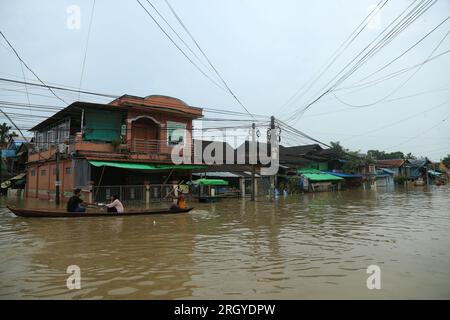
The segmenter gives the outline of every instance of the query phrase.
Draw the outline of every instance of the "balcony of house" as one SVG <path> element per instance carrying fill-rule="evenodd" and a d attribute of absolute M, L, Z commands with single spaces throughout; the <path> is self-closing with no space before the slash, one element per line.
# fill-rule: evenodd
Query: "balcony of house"
<path fill-rule="evenodd" d="M 168 146 L 165 141 L 155 140 L 148 140 L 136 138 L 113 141 L 109 142 L 105 141 L 100 141 L 86 140 L 80 132 L 72 139 L 70 143 L 64 142 L 59 143 L 51 142 L 47 144 L 39 146 L 35 143 L 33 148 L 29 152 L 28 162 L 35 162 L 43 161 L 55 158 L 57 147 L 60 155 L 61 156 L 72 156 L 105 159 L 120 159 L 133 160 L 145 162 L 145 161 L 167 163 L 171 163 L 172 146 Z M 182 156 L 183 149 L 180 153 Z"/>
<path fill-rule="evenodd" d="M 70 146 L 70 152 L 75 154 L 78 156 L 83 156 L 91 158 L 114 159 L 122 159 L 142 161 L 161 162 L 171 162 L 171 148 L 166 148 L 162 147 L 159 140 L 149 140 L 134 138 L 134 139 L 106 142 L 86 140 L 81 138 L 76 139 L 74 144 Z"/>
<path fill-rule="evenodd" d="M 191 138 L 186 132 L 192 130 L 192 118 L 198 116 L 189 114 L 185 109 L 183 112 L 164 107 L 152 108 L 154 101 L 149 105 L 119 105 L 111 104 L 107 105 L 79 102 L 74 103 L 32 128 L 35 133 L 34 147 L 29 154 L 29 162 L 44 161 L 54 158 L 57 150 L 69 157 L 80 157 L 118 160 L 122 159 L 136 161 L 149 162 L 172 163 L 171 155 L 173 148 L 181 142 L 192 146 Z M 152 102 L 141 98 L 143 102 Z"/>
<path fill-rule="evenodd" d="M 111 120 L 108 124 L 98 120 L 90 126 L 85 127 L 82 134 L 77 135 L 72 151 L 79 155 L 94 158 L 105 158 L 168 163 L 172 163 L 172 158 L 171 154 L 174 146 L 180 143 L 186 143 L 189 147 L 193 144 L 188 140 L 183 130 L 181 130 L 181 135 L 177 129 L 186 128 L 186 123 L 176 123 L 168 122 L 162 123 L 151 116 L 141 114 L 133 117 L 129 116 L 112 126 L 111 125 Z"/>

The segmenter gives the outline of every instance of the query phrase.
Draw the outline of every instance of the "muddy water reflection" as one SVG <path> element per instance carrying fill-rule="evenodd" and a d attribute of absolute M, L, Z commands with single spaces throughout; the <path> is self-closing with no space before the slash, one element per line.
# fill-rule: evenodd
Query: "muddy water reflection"
<path fill-rule="evenodd" d="M 279 199 L 275 202 L 230 200 L 212 204 L 195 204 L 196 209 L 189 214 L 162 216 L 73 219 L 29 219 L 13 217 L 6 208 L 0 209 L 0 298 L 133 298 L 144 299 L 189 298 L 279 298 L 295 299 L 304 298 L 450 298 L 450 190 L 445 188 L 419 189 L 387 193 L 362 191 L 302 195 Z M 366 286 L 366 268 L 372 264 L 380 265 L 382 272 L 382 290 L 368 290 Z M 73 264 L 81 266 L 82 290 L 70 290 L 66 288 L 66 267 Z"/>

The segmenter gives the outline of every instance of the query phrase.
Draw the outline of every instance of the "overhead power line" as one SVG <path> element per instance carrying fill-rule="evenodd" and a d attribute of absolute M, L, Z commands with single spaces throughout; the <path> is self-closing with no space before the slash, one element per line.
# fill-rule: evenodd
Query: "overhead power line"
<path fill-rule="evenodd" d="M 437 0 L 422 0 L 410 10 L 409 9 L 418 1 L 415 0 L 394 19 L 388 26 L 384 28 L 382 32 L 368 44 L 350 61 L 325 85 L 314 99 L 303 107 L 299 109 L 289 116 L 285 121 L 294 121 L 300 117 L 313 105 L 325 96 L 331 92 L 360 68 L 371 58 L 382 49 L 386 46 L 402 32 L 435 4 Z"/>
<path fill-rule="evenodd" d="M 214 66 L 209 58 L 196 40 L 178 15 L 170 4 L 168 0 L 165 0 L 165 1 L 172 13 L 189 36 L 203 56 L 214 71 L 216 74 L 220 79 L 228 91 L 232 96 L 238 103 L 248 114 L 254 118 L 253 116 L 236 95 L 231 89 L 230 87 L 219 72 L 218 71 L 216 67 Z M 150 2 L 149 0 L 146 1 Z"/>
<path fill-rule="evenodd" d="M 440 108 L 450 103 L 450 99 L 437 105 L 420 112 L 410 115 L 407 117 L 398 120 L 388 124 L 365 132 L 354 136 L 350 138 L 344 139 L 346 141 L 351 139 L 364 137 L 368 134 L 382 130 L 386 129 L 386 128 L 394 126 L 398 124 L 406 121 L 413 118 L 426 113 L 427 112 Z"/>
<path fill-rule="evenodd" d="M 431 30 L 428 32 L 421 38 L 411 46 L 389 62 L 367 76 L 366 76 L 357 82 L 361 82 L 366 80 L 385 69 L 392 64 L 400 59 L 408 53 L 422 42 L 428 37 L 432 34 L 447 21 L 450 17 L 448 17 L 442 21 Z"/>
<path fill-rule="evenodd" d="M 90 37 L 93 18 L 95 10 L 95 5 L 96 1 L 94 0 L 93 0 L 93 4 L 92 6 L 90 19 L 88 29 L 88 33 L 86 41 L 86 45 L 83 59 L 82 66 L 81 74 L 80 79 L 79 86 L 79 90 L 81 90 L 84 73 L 86 60 L 87 56 L 88 49 Z M 79 100 L 80 98 L 80 94 L 79 92 L 78 99 Z"/>
<path fill-rule="evenodd" d="M 416 64 L 409 67 L 403 68 L 394 72 L 388 74 L 373 80 L 362 83 L 333 90 L 334 93 L 339 91 L 353 89 L 358 88 L 348 93 L 353 93 L 375 85 L 385 81 L 399 76 L 411 70 L 426 64 L 446 55 L 450 53 L 450 49 L 427 59 L 421 62 Z"/>
<path fill-rule="evenodd" d="M 389 0 L 381 0 L 373 9 L 360 23 L 332 54 L 330 58 L 330 61 L 323 65 L 320 72 L 317 76 L 310 79 L 310 84 L 306 88 L 307 82 L 290 97 L 286 103 L 281 106 L 281 111 L 289 104 L 305 95 L 330 68 L 333 64 L 344 52 L 355 40 L 362 32 L 366 28 L 368 24 L 374 16 L 376 14 L 386 5 Z M 302 92 L 302 93 L 299 97 L 298 95 Z M 306 87 L 305 90 L 302 89 Z"/>
<path fill-rule="evenodd" d="M 405 141 L 390 147 L 384 149 L 386 149 L 387 150 L 392 149 L 409 142 L 430 131 L 443 124 L 449 119 L 450 119 L 450 115 L 448 115 L 448 116 L 443 119 L 442 119 L 437 123 L 427 129 L 412 137 Z"/>
<path fill-rule="evenodd" d="M 70 92 L 81 93 L 91 95 L 106 97 L 115 99 L 119 97 L 120 96 L 114 95 L 106 94 L 87 91 L 81 90 L 71 89 L 63 87 L 54 86 L 29 82 L 22 81 L 5 78 L 0 78 L 0 81 L 19 84 L 25 84 L 29 86 L 43 87 L 56 90 L 66 91 Z M 65 104 L 67 104 L 66 101 Z"/>
<path fill-rule="evenodd" d="M 66 104 L 68 103 L 61 98 L 54 92 L 50 86 L 46 85 L 44 81 L 31 69 L 21 57 L 13 46 L 9 41 L 1 30 L 0 29 L 0 34 L 9 46 L 13 51 L 16 56 L 20 61 L 42 84 L 44 86 L 57 98 L 64 103 Z"/>
<path fill-rule="evenodd" d="M 346 105 L 354 107 L 366 107 L 374 105 L 379 103 L 385 100 L 389 97 L 391 96 L 406 85 L 417 73 L 421 70 L 425 63 L 423 63 L 418 65 L 417 69 L 404 81 L 398 86 L 388 93 L 386 96 L 371 103 L 357 105 L 348 103 L 344 101 L 340 98 L 333 92 L 334 97 L 340 102 Z M 450 30 L 449 30 L 439 42 L 433 49 L 425 61 L 429 60 L 434 53 L 438 49 L 449 34 Z M 450 16 L 444 20 L 447 21 L 450 17 Z"/>
<path fill-rule="evenodd" d="M 176 42 L 160 24 L 156 19 L 147 9 L 141 2 L 142 1 L 138 0 L 137 1 L 147 14 L 164 34 L 172 43 L 183 55 L 199 72 L 219 88 L 223 90 L 225 90 L 224 88 L 202 70 L 187 54 Z"/>

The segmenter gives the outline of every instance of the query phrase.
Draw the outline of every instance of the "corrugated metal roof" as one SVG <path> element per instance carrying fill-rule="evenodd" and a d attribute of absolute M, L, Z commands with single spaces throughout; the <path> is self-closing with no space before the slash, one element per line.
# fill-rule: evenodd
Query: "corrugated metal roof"
<path fill-rule="evenodd" d="M 424 159 L 409 160 L 409 163 L 406 165 L 409 167 L 423 167 L 427 164 L 432 163 L 426 158 Z"/>
<path fill-rule="evenodd" d="M 398 167 L 402 166 L 405 162 L 405 160 L 401 159 L 388 159 L 384 160 L 376 160 L 375 163 L 378 166 L 383 166 Z"/>
<path fill-rule="evenodd" d="M 297 173 L 302 174 L 306 174 L 308 173 L 313 174 L 315 173 L 320 174 L 324 172 L 321 171 L 316 169 L 308 168 L 299 168 L 301 169 L 297 169 Z"/>
<path fill-rule="evenodd" d="M 195 181 L 193 181 L 194 184 L 207 185 L 217 186 L 217 185 L 221 186 L 225 186 L 228 185 L 228 182 L 224 180 L 220 179 L 199 179 Z"/>
<path fill-rule="evenodd" d="M 231 172 L 207 172 L 205 173 L 192 173 L 192 175 L 197 176 L 215 177 L 226 178 L 239 178 L 242 176 Z"/>
<path fill-rule="evenodd" d="M 342 178 L 334 175 L 315 169 L 306 168 L 302 168 L 297 170 L 298 174 L 304 176 L 310 180 L 314 182 L 315 181 L 340 181 L 345 180 Z"/>
<path fill-rule="evenodd" d="M 340 177 L 337 177 L 337 176 L 325 173 L 304 173 L 306 174 L 301 174 L 310 180 L 311 182 L 320 181 L 343 181 L 344 179 Z"/>
<path fill-rule="evenodd" d="M 362 178 L 362 175 L 357 174 L 353 174 L 343 173 L 333 172 L 327 171 L 327 173 L 328 173 L 335 176 L 345 178 Z"/>
<path fill-rule="evenodd" d="M 389 174 L 395 174 L 395 171 L 385 168 L 381 168 L 382 171 Z"/>

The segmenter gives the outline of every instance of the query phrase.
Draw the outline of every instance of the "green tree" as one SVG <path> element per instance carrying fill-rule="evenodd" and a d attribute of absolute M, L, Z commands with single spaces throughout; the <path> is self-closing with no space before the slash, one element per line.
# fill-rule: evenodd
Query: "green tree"
<path fill-rule="evenodd" d="M 403 152 L 397 151 L 396 152 L 386 153 L 386 159 L 405 159 L 405 156 Z"/>
<path fill-rule="evenodd" d="M 11 136 L 17 136 L 17 134 L 13 132 L 14 133 L 10 133 L 10 131 L 12 127 L 7 125 L 8 124 L 4 123 L 0 125 L 0 146 L 4 147 L 7 143 L 9 140 Z"/>
<path fill-rule="evenodd" d="M 406 159 L 415 160 L 416 158 L 412 153 L 408 153 L 405 157 Z"/>
<path fill-rule="evenodd" d="M 369 155 L 375 159 L 379 160 L 386 159 L 386 155 L 384 151 L 374 150 L 368 150 L 367 154 Z"/>
<path fill-rule="evenodd" d="M 346 162 L 341 169 L 345 172 L 354 173 L 359 171 L 360 167 L 364 165 L 369 163 L 373 163 L 375 158 L 372 154 L 368 153 L 367 155 L 362 155 L 357 151 L 352 151 L 341 146 L 339 142 L 330 142 L 331 147 L 334 156 L 340 159 L 346 160 Z"/>
<path fill-rule="evenodd" d="M 388 153 L 384 151 L 374 150 L 368 150 L 368 155 L 369 155 L 375 159 L 378 160 L 397 159 L 405 159 L 405 156 L 403 152 L 399 151 L 393 152 Z M 407 159 L 409 154 L 411 156 L 413 156 L 409 153 L 406 157 Z"/>
<path fill-rule="evenodd" d="M 442 161 L 443 164 L 448 168 L 450 168 L 450 154 L 448 154 Z"/>
<path fill-rule="evenodd" d="M 331 148 L 332 151 L 334 156 L 341 159 L 347 159 L 347 153 L 350 151 L 346 149 L 345 149 L 341 146 L 339 141 L 335 142 L 330 142 Z"/>

